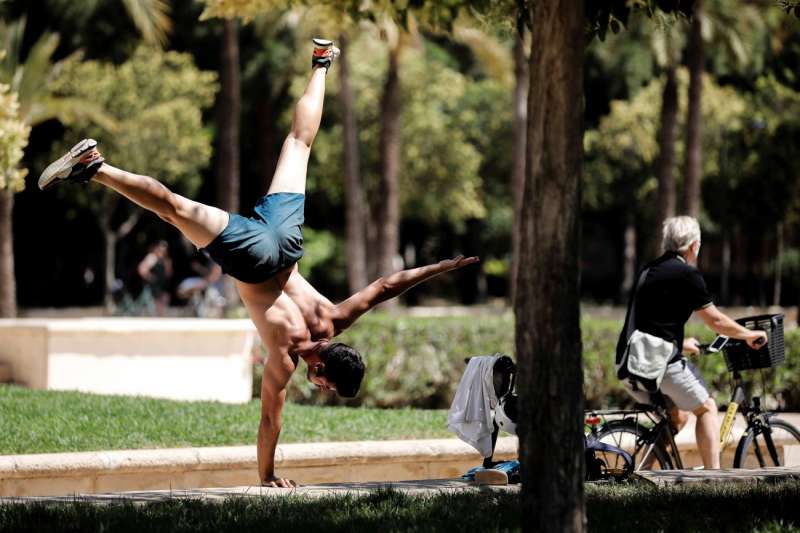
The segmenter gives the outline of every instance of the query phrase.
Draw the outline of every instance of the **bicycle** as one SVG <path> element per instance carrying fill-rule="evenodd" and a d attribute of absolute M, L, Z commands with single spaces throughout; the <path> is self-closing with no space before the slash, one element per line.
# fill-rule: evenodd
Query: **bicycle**
<path fill-rule="evenodd" d="M 741 371 L 773 367 L 783 362 L 783 315 L 761 315 L 737 320 L 748 329 L 761 329 L 767 332 L 770 342 L 759 350 L 749 349 L 745 343 L 720 337 L 710 345 L 701 345 L 701 353 L 723 352 L 734 382 L 733 392 L 720 432 L 721 453 L 727 448 L 736 413 L 740 411 L 744 415 L 747 426 L 737 445 L 733 462 L 733 468 L 761 468 L 781 465 L 785 462 L 777 449 L 789 445 L 800 445 L 800 431 L 791 424 L 777 417 L 774 412 L 762 410 L 760 396 L 748 396 Z M 590 434 L 598 440 L 626 450 L 634 459 L 634 470 L 651 469 L 683 469 L 684 465 L 675 440 L 669 412 L 663 395 L 658 392 L 650 395 L 653 401 L 649 404 L 636 403 L 633 410 L 611 410 L 589 411 L 586 421 Z M 617 465 L 609 463 L 609 468 L 617 468 Z M 608 460 L 616 459 L 612 454 Z"/>

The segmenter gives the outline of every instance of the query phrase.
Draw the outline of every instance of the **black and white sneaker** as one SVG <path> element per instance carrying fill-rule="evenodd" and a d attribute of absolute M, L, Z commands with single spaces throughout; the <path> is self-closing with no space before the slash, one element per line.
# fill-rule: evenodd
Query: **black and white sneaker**
<path fill-rule="evenodd" d="M 98 143 L 93 139 L 84 139 L 75 145 L 63 156 L 49 165 L 42 173 L 38 182 L 39 188 L 43 190 L 51 186 L 60 180 L 85 183 L 89 181 L 96 173 L 104 161 L 104 159 L 96 148 Z"/>
<path fill-rule="evenodd" d="M 327 70 L 331 67 L 333 62 L 339 54 L 340 50 L 334 46 L 333 41 L 319 38 L 313 38 L 314 48 L 312 55 L 312 67 L 321 66 Z"/>

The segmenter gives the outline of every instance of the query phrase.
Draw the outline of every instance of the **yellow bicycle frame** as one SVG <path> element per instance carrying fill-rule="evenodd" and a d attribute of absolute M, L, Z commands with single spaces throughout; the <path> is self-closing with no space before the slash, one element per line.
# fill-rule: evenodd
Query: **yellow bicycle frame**
<path fill-rule="evenodd" d="M 731 431 L 739 405 L 738 403 L 731 401 L 728 405 L 724 419 L 720 431 L 720 451 L 723 452 L 727 444 L 728 437 Z"/>

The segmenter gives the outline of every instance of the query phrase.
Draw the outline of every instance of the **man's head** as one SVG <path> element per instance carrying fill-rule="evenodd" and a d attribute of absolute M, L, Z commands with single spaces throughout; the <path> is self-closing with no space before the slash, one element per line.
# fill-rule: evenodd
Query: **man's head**
<path fill-rule="evenodd" d="M 360 387 L 365 370 L 365 366 L 359 353 L 351 347 L 341 343 L 330 343 L 319 352 L 321 362 L 309 365 L 307 377 L 313 383 L 319 387 L 337 391 L 340 396 L 350 398 L 355 397 Z"/>
<path fill-rule="evenodd" d="M 701 233 L 698 221 L 695 218 L 687 216 L 679 216 L 666 219 L 663 225 L 663 231 L 662 246 L 665 252 L 674 252 L 683 256 L 691 263 L 695 263 L 699 254 L 701 239 Z"/>

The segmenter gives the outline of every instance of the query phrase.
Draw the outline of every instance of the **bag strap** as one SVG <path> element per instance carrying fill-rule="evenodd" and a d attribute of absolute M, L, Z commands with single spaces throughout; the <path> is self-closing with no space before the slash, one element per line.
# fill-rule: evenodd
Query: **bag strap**
<path fill-rule="evenodd" d="M 628 326 L 626 332 L 626 338 L 629 340 L 635 328 L 634 322 L 636 301 L 636 297 L 640 289 L 644 282 L 648 272 L 649 272 L 650 268 L 648 267 L 643 270 L 638 280 L 636 287 L 632 296 L 632 300 L 630 312 L 628 319 Z"/>

